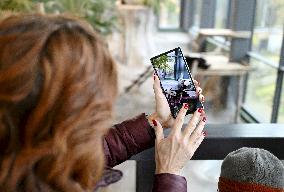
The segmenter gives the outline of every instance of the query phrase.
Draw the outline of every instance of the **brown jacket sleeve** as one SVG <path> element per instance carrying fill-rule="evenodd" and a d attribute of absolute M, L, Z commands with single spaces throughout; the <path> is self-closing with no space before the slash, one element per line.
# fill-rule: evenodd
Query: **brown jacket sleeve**
<path fill-rule="evenodd" d="M 134 155 L 146 149 L 153 147 L 155 142 L 155 135 L 154 131 L 150 125 L 144 113 L 134 118 L 115 125 L 109 131 L 104 140 L 104 149 L 106 160 L 106 165 L 112 167 L 121 163 L 125 161 Z"/>
<path fill-rule="evenodd" d="M 154 178 L 154 182 L 152 192 L 187 192 L 187 183 L 185 177 L 177 175 L 166 173 L 162 173 L 164 174 L 156 174 Z"/>

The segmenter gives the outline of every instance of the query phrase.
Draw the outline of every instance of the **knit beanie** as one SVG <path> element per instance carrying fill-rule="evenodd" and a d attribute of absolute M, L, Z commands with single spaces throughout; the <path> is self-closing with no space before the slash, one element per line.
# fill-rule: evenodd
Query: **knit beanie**
<path fill-rule="evenodd" d="M 284 192 L 284 166 L 282 162 L 275 156 L 266 150 L 257 148 L 250 148 L 244 147 L 239 149 L 228 154 L 224 160 L 221 167 L 221 174 L 219 179 L 218 186 L 220 192 Z"/>

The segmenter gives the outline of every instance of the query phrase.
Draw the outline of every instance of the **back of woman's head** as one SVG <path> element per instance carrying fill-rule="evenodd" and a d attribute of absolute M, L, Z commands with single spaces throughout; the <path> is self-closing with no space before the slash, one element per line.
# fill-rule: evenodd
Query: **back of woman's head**
<path fill-rule="evenodd" d="M 100 177 L 104 166 L 104 157 L 102 147 L 102 137 L 106 130 L 108 120 L 111 115 L 113 100 L 116 94 L 116 72 L 114 64 L 105 45 L 94 32 L 89 25 L 79 20 L 63 16 L 20 15 L 10 17 L 0 22 L 0 167 L 0 191 L 88 191 L 93 187 Z"/>

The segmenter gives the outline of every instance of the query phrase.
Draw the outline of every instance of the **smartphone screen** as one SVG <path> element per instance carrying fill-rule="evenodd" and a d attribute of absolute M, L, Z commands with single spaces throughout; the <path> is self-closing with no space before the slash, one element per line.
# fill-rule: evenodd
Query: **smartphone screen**
<path fill-rule="evenodd" d="M 199 96 L 196 92 L 196 88 L 195 86 L 185 59 L 180 48 L 179 47 L 159 55 L 151 58 L 151 62 L 154 68 L 156 74 L 159 78 L 161 83 L 161 87 L 165 95 L 171 110 L 172 115 L 175 119 L 177 115 L 183 104 L 184 103 L 189 103 L 189 108 L 187 114 L 193 113 L 197 108 L 203 108 L 202 104 L 199 100 Z"/>

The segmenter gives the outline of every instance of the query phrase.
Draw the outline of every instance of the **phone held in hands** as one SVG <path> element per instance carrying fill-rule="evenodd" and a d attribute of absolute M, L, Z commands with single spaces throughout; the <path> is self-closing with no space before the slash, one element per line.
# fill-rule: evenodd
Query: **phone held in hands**
<path fill-rule="evenodd" d="M 161 54 L 150 59 L 156 74 L 160 80 L 162 90 L 165 95 L 167 100 L 173 117 L 176 118 L 179 111 L 183 105 L 183 103 L 189 103 L 189 108 L 186 114 L 191 114 L 198 108 L 203 108 L 202 104 L 199 100 L 199 96 L 196 92 L 196 88 L 193 81 L 190 71 L 187 64 L 180 47 L 174 49 Z"/>

